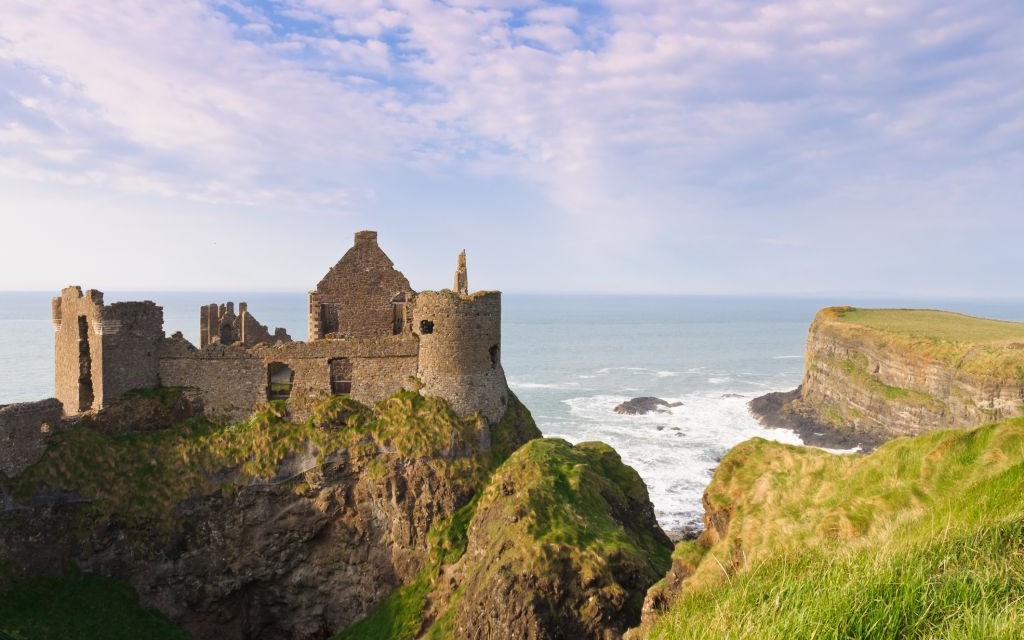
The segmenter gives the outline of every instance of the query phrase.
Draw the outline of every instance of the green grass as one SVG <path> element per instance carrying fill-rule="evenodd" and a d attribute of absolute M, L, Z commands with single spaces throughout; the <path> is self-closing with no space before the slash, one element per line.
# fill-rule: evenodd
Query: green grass
<path fill-rule="evenodd" d="M 17 640 L 183 640 L 190 636 L 157 613 L 141 606 L 135 593 L 128 585 L 94 575 L 72 570 L 59 577 L 16 580 L 0 588 L 0 631 Z"/>
<path fill-rule="evenodd" d="M 709 532 L 701 542 L 677 549 L 677 556 L 693 570 L 671 607 L 648 631 L 651 638 L 1012 638 L 1024 625 L 1024 423 L 1019 418 L 967 431 L 945 431 L 889 442 L 869 456 L 842 456 L 755 440 L 737 446 L 723 460 L 706 494 L 712 511 L 731 518 L 723 538 Z"/>
<path fill-rule="evenodd" d="M 978 344 L 1002 344 L 1016 342 L 1024 342 L 1024 323 L 979 318 L 952 312 L 922 309 L 885 309 L 845 308 L 835 315 L 842 322 L 861 325 L 882 331 L 901 334 L 928 336 L 955 342 L 968 342 Z"/>
<path fill-rule="evenodd" d="M 17 495 L 26 498 L 43 486 L 77 492 L 88 500 L 87 519 L 119 519 L 131 527 L 170 532 L 179 526 L 173 508 L 185 499 L 261 479 L 272 480 L 285 456 L 312 445 L 320 462 L 336 451 L 348 448 L 355 462 L 385 468 L 384 458 L 427 459 L 457 486 L 478 483 L 489 461 L 475 450 L 480 425 L 477 418 L 461 419 L 441 400 L 402 390 L 370 409 L 347 397 L 329 397 L 320 403 L 305 422 L 289 421 L 283 401 L 272 401 L 246 421 L 225 426 L 194 419 L 173 428 L 153 432 L 115 435 L 84 425 L 59 433 L 41 459 L 12 482 Z"/>
<path fill-rule="evenodd" d="M 866 309 L 846 307 L 831 307 L 820 312 L 814 321 L 852 344 L 866 340 L 887 350 L 909 354 L 915 361 L 931 359 L 980 377 L 1007 379 L 1024 383 L 1024 323 L 977 318 L 951 312 L 917 309 Z"/>

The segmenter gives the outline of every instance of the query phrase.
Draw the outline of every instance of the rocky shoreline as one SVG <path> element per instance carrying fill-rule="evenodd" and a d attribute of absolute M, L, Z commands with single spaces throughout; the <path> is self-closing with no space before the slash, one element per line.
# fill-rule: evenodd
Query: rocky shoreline
<path fill-rule="evenodd" d="M 865 453 L 873 451 L 887 439 L 877 434 L 859 433 L 840 430 L 833 426 L 816 420 L 793 409 L 792 402 L 801 398 L 801 386 L 796 389 L 788 392 L 774 392 L 755 398 L 748 403 L 748 408 L 761 425 L 770 428 L 788 429 L 796 433 L 806 445 L 831 449 L 849 449 L 858 448 Z"/>

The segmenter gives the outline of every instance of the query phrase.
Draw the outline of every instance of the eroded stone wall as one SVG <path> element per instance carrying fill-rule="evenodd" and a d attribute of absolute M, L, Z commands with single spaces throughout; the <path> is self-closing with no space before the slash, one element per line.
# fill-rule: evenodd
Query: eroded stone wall
<path fill-rule="evenodd" d="M 83 294 L 80 287 L 72 286 L 62 290 L 61 296 L 53 300 L 52 317 L 55 329 L 55 393 L 68 415 L 100 409 L 130 390 L 156 386 L 159 382 L 158 346 L 163 337 L 163 309 L 150 301 L 136 302 L 119 302 L 104 306 L 102 292 L 90 289 Z"/>
<path fill-rule="evenodd" d="M 401 313 L 400 301 L 407 299 L 414 293 L 404 275 L 394 268 L 393 263 L 377 244 L 377 234 L 373 231 L 360 231 L 355 234 L 355 244 L 324 277 L 310 294 L 309 337 L 311 342 L 329 336 L 348 338 L 384 337 L 396 334 L 395 327 L 403 324 L 395 315 Z M 405 329 L 400 326 L 399 334 Z"/>
<path fill-rule="evenodd" d="M 200 348 L 205 347 L 213 343 L 232 344 L 239 343 L 246 346 L 252 346 L 258 344 L 272 344 L 278 341 L 292 341 L 284 328 L 278 327 L 272 334 L 266 325 L 260 324 L 249 311 L 246 302 L 240 302 L 237 316 L 234 310 L 234 303 L 229 301 L 221 304 L 213 303 L 203 306 L 200 310 Z"/>
<path fill-rule="evenodd" d="M 46 440 L 60 429 L 63 407 L 60 401 L 55 398 L 50 398 L 42 401 L 4 405 L 0 405 L 0 472 L 9 477 L 14 477 L 36 462 L 42 455 L 46 448 Z"/>
<path fill-rule="evenodd" d="M 413 311 L 413 329 L 420 339 L 418 376 L 424 385 L 420 393 L 442 397 L 462 416 L 479 410 L 492 423 L 498 421 L 504 413 L 507 402 L 507 384 L 501 364 L 501 292 L 478 292 L 467 297 L 448 290 L 422 292 L 415 297 Z"/>
<path fill-rule="evenodd" d="M 287 365 L 294 373 L 288 404 L 292 411 L 302 415 L 321 399 L 333 392 L 331 381 L 331 360 L 345 358 L 351 362 L 351 397 L 369 406 L 408 385 L 417 372 L 418 342 L 414 336 L 407 334 L 382 338 L 356 338 L 344 340 L 320 340 L 308 343 L 298 342 L 254 348 L 253 353 L 262 359 L 265 365 L 276 362 Z"/>
<path fill-rule="evenodd" d="M 199 390 L 206 414 L 213 418 L 228 420 L 238 420 L 247 416 L 258 406 L 266 401 L 266 370 L 262 360 L 243 348 L 223 345 L 211 345 L 205 349 L 199 350 L 182 338 L 171 338 L 162 343 L 159 362 L 160 381 L 165 386 L 193 387 Z"/>

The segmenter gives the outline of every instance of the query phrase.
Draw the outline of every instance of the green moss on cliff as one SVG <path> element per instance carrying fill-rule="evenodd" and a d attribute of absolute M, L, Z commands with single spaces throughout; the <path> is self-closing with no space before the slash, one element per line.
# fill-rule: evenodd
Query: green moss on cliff
<path fill-rule="evenodd" d="M 472 502 L 431 531 L 428 560 L 413 582 L 393 592 L 370 616 L 340 633 L 336 639 L 404 640 L 420 636 L 439 640 L 453 637 L 460 604 L 465 597 L 473 601 L 491 597 L 510 575 L 532 577 L 521 584 L 505 585 L 512 590 L 501 596 L 515 602 L 564 598 L 557 616 L 585 619 L 596 626 L 611 623 L 602 616 L 628 609 L 638 617 L 643 591 L 668 568 L 670 549 L 666 539 L 656 534 L 652 512 L 646 520 L 641 507 L 650 508 L 645 487 L 636 472 L 623 464 L 613 449 L 597 442 L 573 446 L 563 440 L 533 440 L 517 450 L 496 470 L 484 490 Z M 476 545 L 472 554 L 466 555 L 467 545 Z"/>
<path fill-rule="evenodd" d="M 1014 637 L 1024 622 L 1024 491 L 1024 419 L 1014 419 L 968 431 L 945 431 L 891 441 L 868 456 L 834 456 L 824 452 L 755 440 L 736 446 L 723 460 L 706 494 L 711 516 L 720 526 L 683 551 L 693 571 L 670 610 L 649 630 L 651 638 L 792 638 L 796 637 L 975 638 Z"/>
<path fill-rule="evenodd" d="M 328 397 L 315 408 L 309 421 L 295 422 L 288 419 L 286 405 L 281 401 L 270 402 L 246 421 L 224 426 L 201 420 L 191 420 L 174 428 L 145 433 L 114 435 L 84 424 L 57 435 L 42 459 L 14 481 L 17 494 L 24 498 L 44 486 L 78 493 L 89 502 L 86 513 L 93 518 L 118 518 L 132 527 L 150 525 L 166 530 L 175 528 L 174 507 L 187 498 L 258 481 L 288 481 L 276 476 L 283 461 L 291 454 L 311 452 L 317 464 L 340 449 L 348 449 L 354 458 L 371 464 L 382 455 L 428 460 L 440 466 L 455 483 L 477 483 L 487 462 L 477 457 L 478 419 L 460 419 L 442 400 L 402 390 L 370 409 L 347 397 Z"/>
<path fill-rule="evenodd" d="M 59 577 L 25 579 L 13 581 L 0 588 L 0 637 L 4 634 L 16 640 L 94 640 L 98 638 L 109 640 L 136 640 L 142 638 L 150 640 L 182 640 L 190 636 L 156 612 L 141 606 L 135 593 L 128 585 L 94 575 L 72 570 Z"/>

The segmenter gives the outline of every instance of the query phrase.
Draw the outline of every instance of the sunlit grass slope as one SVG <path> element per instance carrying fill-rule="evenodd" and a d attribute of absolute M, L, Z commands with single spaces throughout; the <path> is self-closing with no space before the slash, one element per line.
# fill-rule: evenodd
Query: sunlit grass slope
<path fill-rule="evenodd" d="M 647 634 L 651 638 L 1020 638 L 1024 627 L 1024 419 L 1018 418 L 968 431 L 943 431 L 889 442 L 869 456 L 841 456 L 754 439 L 736 447 L 724 458 L 706 494 L 707 507 L 716 523 L 701 542 L 682 543 L 675 551 L 676 567 L 692 574 Z"/>
<path fill-rule="evenodd" d="M 918 309 L 872 309 L 845 307 L 833 307 L 821 311 L 825 317 L 832 321 L 833 330 L 846 331 L 853 335 L 865 329 L 869 330 L 876 340 L 882 339 L 886 348 L 913 353 L 920 358 L 931 358 L 965 371 L 981 375 L 1024 378 L 1024 323 L 978 318 L 945 311 Z"/>

